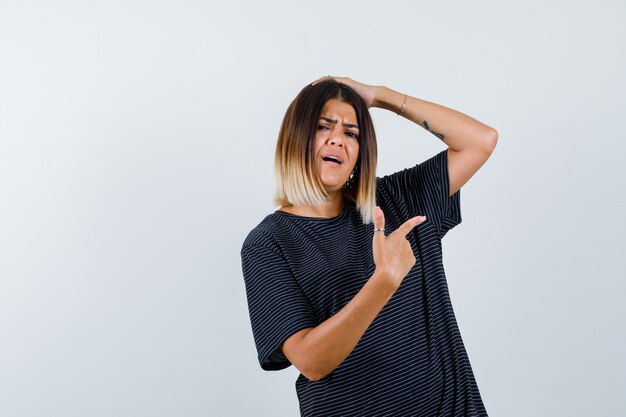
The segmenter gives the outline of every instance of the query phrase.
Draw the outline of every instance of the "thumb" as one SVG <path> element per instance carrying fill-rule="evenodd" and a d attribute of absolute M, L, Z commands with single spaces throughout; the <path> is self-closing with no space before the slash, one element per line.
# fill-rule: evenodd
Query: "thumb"
<path fill-rule="evenodd" d="M 376 206 L 374 210 L 374 228 L 380 230 L 380 229 L 384 229 L 385 225 L 385 220 L 384 215 L 382 211 L 379 206 Z M 386 237 L 384 231 L 376 231 L 375 229 L 374 234 L 374 239 L 378 239 Z"/>

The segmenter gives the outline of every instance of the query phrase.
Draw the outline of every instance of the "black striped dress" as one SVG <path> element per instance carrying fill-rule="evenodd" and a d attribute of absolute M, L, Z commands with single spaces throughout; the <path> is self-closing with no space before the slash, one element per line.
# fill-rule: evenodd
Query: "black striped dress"
<path fill-rule="evenodd" d="M 391 299 L 380 312 L 350 355 L 331 373 L 319 381 L 311 381 L 302 375 L 295 381 L 301 414 L 307 416 L 487 416 L 456 321 L 449 295 L 442 259 L 441 237 L 461 221 L 459 191 L 450 198 L 446 150 L 419 165 L 377 180 L 377 203 L 385 214 L 387 234 L 414 215 L 427 215 L 427 220 L 407 236 L 416 255 L 416 263 Z M 261 367 L 266 370 L 279 370 L 291 365 L 279 348 L 284 340 L 299 330 L 317 325 L 335 314 L 353 298 L 374 272 L 372 249 L 373 226 L 363 224 L 354 204 L 346 204 L 343 212 L 335 218 L 308 218 L 277 211 L 267 217 L 247 236 L 241 251 L 243 272 L 253 333 Z"/>

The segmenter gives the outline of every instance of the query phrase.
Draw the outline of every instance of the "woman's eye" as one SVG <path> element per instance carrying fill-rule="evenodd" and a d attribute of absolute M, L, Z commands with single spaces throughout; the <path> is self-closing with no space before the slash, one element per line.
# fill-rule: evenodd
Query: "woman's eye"
<path fill-rule="evenodd" d="M 355 133 L 351 131 L 347 131 L 346 134 L 351 137 L 355 139 L 358 139 L 358 134 Z"/>
<path fill-rule="evenodd" d="M 322 125 L 318 125 L 318 130 L 325 130 L 329 129 L 328 126 Z"/>

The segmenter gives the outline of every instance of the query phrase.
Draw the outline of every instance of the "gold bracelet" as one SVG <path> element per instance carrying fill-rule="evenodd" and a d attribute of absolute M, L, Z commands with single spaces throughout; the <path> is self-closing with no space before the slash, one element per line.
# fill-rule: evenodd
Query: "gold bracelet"
<path fill-rule="evenodd" d="M 405 93 L 404 96 L 403 102 L 400 109 L 399 113 L 396 114 L 399 116 L 403 114 L 403 113 L 406 109 L 406 100 L 407 96 Z"/>

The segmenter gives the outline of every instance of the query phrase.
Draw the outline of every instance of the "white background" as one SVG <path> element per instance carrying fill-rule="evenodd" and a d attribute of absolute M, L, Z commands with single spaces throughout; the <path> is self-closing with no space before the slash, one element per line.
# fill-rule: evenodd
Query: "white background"
<path fill-rule="evenodd" d="M 455 311 L 485 405 L 491 416 L 624 416 L 626 322 L 624 261 L 626 65 L 626 4 L 622 1 L 441 1 L 329 2 L 83 1 L 28 2 L 0 0 L 0 416 L 297 416 L 294 369 L 264 373 L 258 365 L 248 317 L 239 253 L 244 237 L 273 208 L 273 154 L 278 128 L 288 104 L 305 84 L 325 74 L 345 75 L 369 84 L 382 85 L 462 111 L 499 130 L 499 143 L 491 159 L 461 191 L 463 222 L 444 238 L 446 270 Z M 437 138 L 393 113 L 373 109 L 379 141 L 379 176 L 422 162 L 445 147 Z"/>

